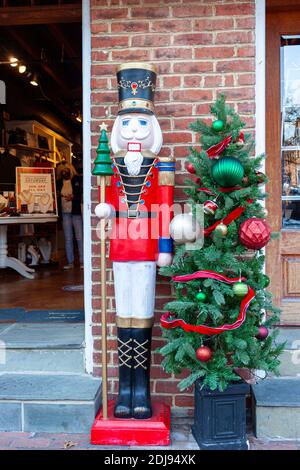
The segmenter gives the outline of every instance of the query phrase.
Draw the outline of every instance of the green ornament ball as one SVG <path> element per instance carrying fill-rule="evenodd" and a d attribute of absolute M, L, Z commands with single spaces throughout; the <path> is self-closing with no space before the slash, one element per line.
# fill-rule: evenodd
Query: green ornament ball
<path fill-rule="evenodd" d="M 221 131 L 224 127 L 224 122 L 221 120 L 217 120 L 213 122 L 212 125 L 213 130 L 217 131 L 217 132 Z"/>
<path fill-rule="evenodd" d="M 240 297 L 244 297 L 248 292 L 248 285 L 242 282 L 238 282 L 233 285 L 233 291 L 236 296 Z"/>
<path fill-rule="evenodd" d="M 198 292 L 196 295 L 196 298 L 198 301 L 205 302 L 206 298 L 206 294 L 202 292 Z"/>
<path fill-rule="evenodd" d="M 223 187 L 231 187 L 241 183 L 242 179 L 244 175 L 244 169 L 242 165 L 238 159 L 234 157 L 224 157 L 219 159 L 216 163 L 213 164 L 211 171 L 212 176 L 215 181 Z"/>
<path fill-rule="evenodd" d="M 270 283 L 270 279 L 267 275 L 263 275 L 263 284 L 264 288 L 268 287 Z"/>

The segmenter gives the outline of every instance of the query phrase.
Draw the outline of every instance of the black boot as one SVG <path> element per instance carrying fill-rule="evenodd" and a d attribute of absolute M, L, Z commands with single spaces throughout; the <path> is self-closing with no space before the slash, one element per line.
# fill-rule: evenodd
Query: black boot
<path fill-rule="evenodd" d="M 136 419 L 146 419 L 151 417 L 152 413 L 150 397 L 150 371 L 151 349 L 151 344 L 152 328 L 132 328 L 133 348 L 133 383 L 132 406 L 133 410 L 131 415 Z"/>
<path fill-rule="evenodd" d="M 132 418 L 132 348 L 133 344 L 132 335 L 132 328 L 117 328 L 118 340 L 119 371 L 119 393 L 114 412 L 114 416 L 120 418 Z"/>

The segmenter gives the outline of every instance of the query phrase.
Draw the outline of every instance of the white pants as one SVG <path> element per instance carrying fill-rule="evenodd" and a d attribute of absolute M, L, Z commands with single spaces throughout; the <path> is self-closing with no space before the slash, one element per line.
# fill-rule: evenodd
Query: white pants
<path fill-rule="evenodd" d="M 113 262 L 115 293 L 117 316 L 121 318 L 128 318 L 147 319 L 152 318 L 154 314 L 155 294 L 156 272 L 156 263 L 147 261 L 138 261 L 136 262 Z"/>

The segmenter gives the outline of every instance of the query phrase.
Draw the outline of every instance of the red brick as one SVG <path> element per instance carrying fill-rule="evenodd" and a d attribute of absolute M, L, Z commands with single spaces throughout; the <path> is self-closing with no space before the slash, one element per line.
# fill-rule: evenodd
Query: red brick
<path fill-rule="evenodd" d="M 137 7 L 131 9 L 131 14 L 132 18 L 145 18 L 148 20 L 154 18 L 164 18 L 168 17 L 168 15 L 169 11 L 167 7 Z"/>
<path fill-rule="evenodd" d="M 162 48 L 154 50 L 154 55 L 156 59 L 191 59 L 192 57 L 192 49 L 190 48 Z"/>
<path fill-rule="evenodd" d="M 103 36 L 98 36 L 93 38 L 92 41 L 92 48 L 94 49 L 98 49 L 96 48 L 102 49 L 118 47 L 123 47 L 128 46 L 128 37 L 124 35 L 125 36 L 116 36 L 107 35 Z"/>
<path fill-rule="evenodd" d="M 176 35 L 174 37 L 174 45 L 202 45 L 211 44 L 213 40 L 213 35 L 210 33 L 189 33 L 191 34 L 184 33 L 186 34 L 182 34 Z"/>
<path fill-rule="evenodd" d="M 223 85 L 228 86 L 233 86 L 234 84 L 234 76 L 232 75 L 227 75 L 226 73 L 225 78 L 225 84 Z"/>
<path fill-rule="evenodd" d="M 202 115 L 209 114 L 210 112 L 210 103 L 201 103 L 196 105 L 196 113 L 195 111 L 196 116 L 198 115 Z"/>
<path fill-rule="evenodd" d="M 189 17 L 193 18 L 198 17 L 207 17 L 212 16 L 213 13 L 212 6 L 208 5 L 197 5 L 193 6 L 188 6 L 173 7 L 172 9 L 173 13 L 173 17 Z"/>
<path fill-rule="evenodd" d="M 212 92 L 207 90 L 200 89 L 194 90 L 195 89 L 191 89 L 189 90 L 175 90 L 173 93 L 173 97 L 175 101 L 194 101 L 192 102 L 203 100 L 211 100 L 212 98 Z"/>
<path fill-rule="evenodd" d="M 91 24 L 91 34 L 93 35 L 95 34 L 108 32 L 108 23 L 104 23 L 104 22 L 102 23 L 95 23 Z"/>
<path fill-rule="evenodd" d="M 164 119 L 160 118 L 159 121 L 160 126 L 163 132 L 164 131 L 169 131 L 171 128 L 171 120 L 169 119 Z"/>
<path fill-rule="evenodd" d="M 138 49 L 136 50 L 132 49 L 128 49 L 124 50 L 113 50 L 112 53 L 112 59 L 115 61 L 138 61 L 149 60 L 150 58 L 150 49 Z"/>
<path fill-rule="evenodd" d="M 116 71 L 116 64 L 106 63 L 104 64 L 96 64 L 98 65 L 93 64 L 91 68 L 91 72 L 92 76 L 93 76 L 114 75 Z"/>
<path fill-rule="evenodd" d="M 239 85 L 254 85 L 256 81 L 256 77 L 255 73 L 247 73 L 245 74 L 239 74 L 237 77 L 238 86 Z"/>
<path fill-rule="evenodd" d="M 107 90 L 108 86 L 107 79 L 97 78 L 92 78 L 91 81 L 91 88 L 92 90 L 99 89 Z"/>
<path fill-rule="evenodd" d="M 168 32 L 168 33 L 172 32 L 191 31 L 192 29 L 192 24 L 191 20 L 171 20 L 167 19 L 163 21 L 152 21 L 151 24 L 151 30 L 155 32 Z"/>
<path fill-rule="evenodd" d="M 162 367 L 158 366 L 153 366 L 153 364 L 150 370 L 151 374 L 151 378 L 154 379 L 170 378 L 170 375 L 165 372 Z"/>
<path fill-rule="evenodd" d="M 102 8 L 102 7 L 98 9 L 92 9 L 91 14 L 91 20 L 92 22 L 97 21 L 109 20 L 117 18 L 124 18 L 128 17 L 128 9 L 126 8 Z"/>
<path fill-rule="evenodd" d="M 197 73 L 208 72 L 213 71 L 213 62 L 207 61 L 202 61 L 200 62 L 184 62 L 174 63 L 174 72 L 177 73 L 187 73 L 185 74 L 193 73 Z"/>
<path fill-rule="evenodd" d="M 155 392 L 158 393 L 168 393 L 175 394 L 179 392 L 178 385 L 179 381 L 172 380 L 168 379 L 170 380 L 157 380 L 156 383 Z"/>
<path fill-rule="evenodd" d="M 177 158 L 183 158 L 189 155 L 190 152 L 189 147 L 185 146 L 176 146 L 174 149 L 174 156 Z"/>
<path fill-rule="evenodd" d="M 252 31 L 230 31 L 226 32 L 218 33 L 216 35 L 215 43 L 218 44 L 233 44 L 235 45 L 239 43 L 253 43 L 254 41 L 254 35 Z"/>
<path fill-rule="evenodd" d="M 187 104 L 180 104 L 166 103 L 168 104 L 161 105 L 157 105 L 156 107 L 156 111 L 159 116 L 165 116 L 167 117 L 172 116 L 176 117 L 185 116 L 190 116 L 192 113 L 192 106 Z"/>
<path fill-rule="evenodd" d="M 241 88 L 238 88 L 224 89 L 224 92 L 228 100 L 246 100 L 253 99 L 255 96 L 255 89 L 252 87 L 245 87 Z"/>
<path fill-rule="evenodd" d="M 174 130 L 188 130 L 189 128 L 189 124 L 195 121 L 195 118 L 187 118 L 183 120 L 182 119 L 178 119 L 174 120 Z M 191 136 L 190 138 L 190 143 L 191 141 Z"/>
<path fill-rule="evenodd" d="M 218 87 L 222 85 L 222 78 L 220 75 L 212 76 L 214 75 L 210 76 L 209 75 L 204 77 L 204 87 L 207 88 L 213 88 Z"/>
<path fill-rule="evenodd" d="M 192 87 L 199 87 L 202 81 L 202 76 L 200 75 L 191 75 L 193 76 L 188 76 L 184 77 L 184 86 L 189 88 Z"/>
<path fill-rule="evenodd" d="M 197 59 L 201 59 L 208 58 L 206 59 L 223 58 L 229 58 L 234 56 L 234 47 L 222 47 L 219 46 L 215 47 L 210 47 L 196 48 L 195 51 L 195 58 Z"/>
<path fill-rule="evenodd" d="M 92 103 L 93 104 L 97 104 L 108 103 L 113 102 L 117 100 L 117 92 L 115 91 L 106 91 L 102 92 L 92 92 L 92 97 L 91 95 Z"/>
<path fill-rule="evenodd" d="M 242 114 L 254 114 L 255 112 L 255 103 L 251 102 L 247 102 L 243 103 L 238 103 L 238 112 Z"/>
<path fill-rule="evenodd" d="M 107 52 L 99 51 L 92 51 L 92 62 L 101 61 L 107 61 L 108 57 L 108 53 Z"/>
<path fill-rule="evenodd" d="M 216 67 L 216 71 L 224 73 L 229 72 L 251 72 L 255 70 L 255 64 L 254 60 L 250 59 L 234 59 L 236 60 L 219 61 L 217 62 Z"/>
<path fill-rule="evenodd" d="M 221 5 L 216 5 L 216 15 L 219 16 L 233 16 L 250 15 L 254 15 L 255 13 L 255 3 L 248 2 L 246 3 L 240 3 L 240 4 L 236 2 L 236 3 Z"/>
<path fill-rule="evenodd" d="M 164 143 L 168 143 L 172 144 L 179 143 L 191 143 L 191 133 L 189 132 L 180 132 L 176 133 L 172 132 L 173 133 L 165 133 L 164 138 Z"/>
<path fill-rule="evenodd" d="M 189 396 L 185 395 L 176 395 L 175 398 L 175 406 L 182 407 L 194 407 L 194 397 L 193 395 Z"/>
<path fill-rule="evenodd" d="M 243 46 L 237 48 L 237 56 L 240 57 L 254 57 L 255 55 L 255 47 L 253 46 Z"/>
<path fill-rule="evenodd" d="M 128 22 L 122 21 L 124 22 L 120 22 L 112 23 L 111 27 L 112 33 L 120 33 L 122 32 L 127 33 L 148 32 L 149 30 L 149 22 L 133 21 L 126 21 Z"/>
<path fill-rule="evenodd" d="M 168 102 L 170 99 L 170 93 L 169 91 L 159 90 L 156 93 L 155 97 L 155 101 L 157 102 L 162 101 Z"/>
<path fill-rule="evenodd" d="M 181 82 L 181 77 L 179 76 L 171 76 L 169 77 L 163 77 L 163 84 L 164 88 L 172 88 L 179 87 Z"/>
<path fill-rule="evenodd" d="M 148 47 L 165 46 L 169 46 L 171 42 L 171 37 L 168 35 L 140 35 L 138 36 L 133 36 L 132 39 L 132 46 L 135 47 Z"/>
<path fill-rule="evenodd" d="M 234 27 L 234 23 L 233 19 L 229 18 L 203 18 L 199 19 L 196 19 L 194 23 L 194 31 L 214 31 L 231 29 Z"/>
<path fill-rule="evenodd" d="M 95 118 L 99 118 L 106 117 L 106 112 L 105 114 L 106 108 L 103 106 L 92 106 L 91 111 L 92 117 Z"/>
<path fill-rule="evenodd" d="M 253 16 L 254 17 L 240 18 L 235 18 L 236 29 L 254 29 L 255 27 L 255 17 Z"/>

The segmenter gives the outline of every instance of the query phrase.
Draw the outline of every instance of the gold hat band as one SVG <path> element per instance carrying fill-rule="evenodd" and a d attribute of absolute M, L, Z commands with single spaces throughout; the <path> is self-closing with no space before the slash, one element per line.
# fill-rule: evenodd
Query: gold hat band
<path fill-rule="evenodd" d="M 152 101 L 141 99 L 133 99 L 132 98 L 123 100 L 119 103 L 119 107 L 118 109 L 119 111 L 129 109 L 135 109 L 144 108 L 149 110 L 150 111 L 154 112 L 154 105 Z"/>
<path fill-rule="evenodd" d="M 149 70 L 155 73 L 157 73 L 156 65 L 147 63 L 139 62 L 130 62 L 128 63 L 120 64 L 117 68 L 117 72 L 124 70 L 133 69 L 142 69 Z"/>

